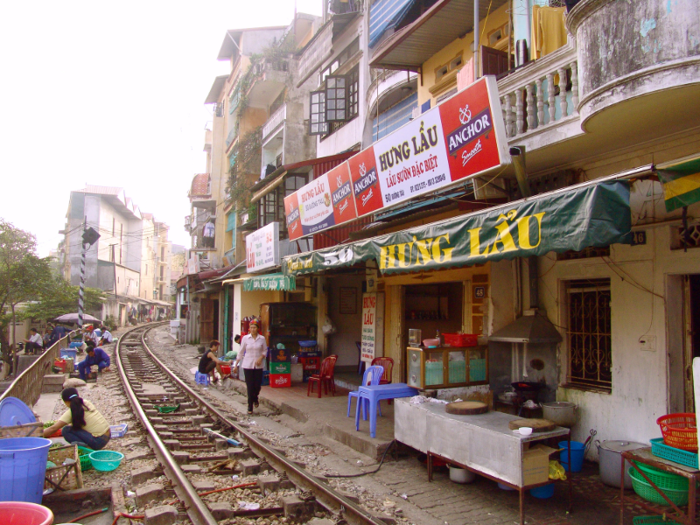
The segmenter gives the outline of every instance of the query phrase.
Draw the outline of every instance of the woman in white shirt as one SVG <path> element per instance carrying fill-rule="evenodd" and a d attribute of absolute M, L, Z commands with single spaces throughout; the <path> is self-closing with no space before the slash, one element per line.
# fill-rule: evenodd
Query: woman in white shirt
<path fill-rule="evenodd" d="M 253 414 L 253 408 L 259 407 L 259 401 L 258 397 L 262 386 L 263 368 L 263 363 L 267 352 L 267 348 L 265 338 L 259 334 L 259 320 L 252 320 L 249 327 L 250 333 L 241 339 L 241 347 L 236 359 L 233 371 L 234 377 L 238 370 L 239 363 L 242 362 L 247 389 L 248 401 L 248 414 Z"/>

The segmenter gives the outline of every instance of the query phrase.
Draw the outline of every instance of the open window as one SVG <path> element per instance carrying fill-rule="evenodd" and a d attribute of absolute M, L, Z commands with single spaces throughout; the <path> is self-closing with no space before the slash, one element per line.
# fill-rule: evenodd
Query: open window
<path fill-rule="evenodd" d="M 325 92 L 326 108 L 326 120 L 329 122 L 343 121 L 347 120 L 347 104 L 348 100 L 347 79 L 345 75 L 329 75 L 326 79 L 326 88 Z"/>
<path fill-rule="evenodd" d="M 326 95 L 325 90 L 319 90 L 310 93 L 311 100 L 310 109 L 309 131 L 309 135 L 326 135 L 328 132 L 328 122 L 326 118 Z"/>

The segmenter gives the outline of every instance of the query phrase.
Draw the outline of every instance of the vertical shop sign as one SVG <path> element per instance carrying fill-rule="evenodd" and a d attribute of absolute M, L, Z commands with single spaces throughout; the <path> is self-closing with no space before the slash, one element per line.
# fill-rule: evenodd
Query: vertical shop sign
<path fill-rule="evenodd" d="M 361 360 L 370 363 L 374 359 L 376 351 L 376 340 L 377 330 L 376 319 L 377 293 L 364 293 L 362 299 L 362 322 L 361 345 Z"/>
<path fill-rule="evenodd" d="M 279 222 L 273 222 L 265 226 L 246 236 L 246 240 L 247 272 L 254 272 L 279 265 Z"/>

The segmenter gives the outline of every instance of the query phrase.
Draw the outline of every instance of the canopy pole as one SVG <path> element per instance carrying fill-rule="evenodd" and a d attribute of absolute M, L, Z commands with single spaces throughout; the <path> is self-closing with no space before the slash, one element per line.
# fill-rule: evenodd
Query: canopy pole
<path fill-rule="evenodd" d="M 480 46 L 479 29 L 479 0 L 474 0 L 474 10 L 473 14 L 474 20 L 474 40 L 473 44 L 474 60 L 474 80 L 477 80 L 479 77 L 479 50 Z"/>

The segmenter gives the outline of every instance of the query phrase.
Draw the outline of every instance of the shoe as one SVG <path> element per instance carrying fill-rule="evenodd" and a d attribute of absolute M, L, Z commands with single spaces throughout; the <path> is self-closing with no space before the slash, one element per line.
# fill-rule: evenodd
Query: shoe
<path fill-rule="evenodd" d="M 248 410 L 247 413 L 248 415 L 252 415 L 253 414 L 253 410 Z"/>
<path fill-rule="evenodd" d="M 259 402 L 257 401 L 255 401 L 253 405 L 254 405 L 254 408 L 259 408 Z"/>

